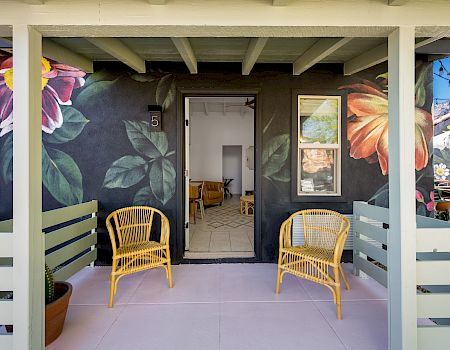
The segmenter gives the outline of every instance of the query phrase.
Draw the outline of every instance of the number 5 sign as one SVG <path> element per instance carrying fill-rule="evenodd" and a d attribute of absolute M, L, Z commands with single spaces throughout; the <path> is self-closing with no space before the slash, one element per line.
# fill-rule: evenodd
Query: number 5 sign
<path fill-rule="evenodd" d="M 161 107 L 159 106 L 147 106 L 149 107 L 150 119 L 150 126 L 152 131 L 161 131 L 162 129 L 162 118 Z"/>

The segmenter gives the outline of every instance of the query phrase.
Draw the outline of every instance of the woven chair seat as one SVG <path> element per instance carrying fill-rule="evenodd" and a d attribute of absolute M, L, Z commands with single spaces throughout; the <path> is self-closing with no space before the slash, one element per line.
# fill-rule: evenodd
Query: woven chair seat
<path fill-rule="evenodd" d="M 166 247 L 162 244 L 158 242 L 152 241 L 148 241 L 150 242 L 141 242 L 133 244 L 129 244 L 129 245 L 118 248 L 117 251 L 116 258 L 118 258 L 130 255 L 137 254 L 142 254 L 146 252 L 149 252 L 157 250 L 164 250 Z"/>
<path fill-rule="evenodd" d="M 308 258 L 308 259 L 320 261 L 324 261 L 332 265 L 334 256 L 334 251 L 320 248 L 300 246 L 292 247 L 282 249 L 282 251 L 288 253 L 292 253 L 300 259 Z"/>
<path fill-rule="evenodd" d="M 283 275 L 286 273 L 321 284 L 330 289 L 337 308 L 337 314 L 338 320 L 342 318 L 340 276 L 341 273 L 346 289 L 350 289 L 341 265 L 341 260 L 343 249 L 348 233 L 350 226 L 349 220 L 344 216 L 331 210 L 307 209 L 295 213 L 282 223 L 280 230 L 278 268 L 276 289 L 276 293 L 279 293 Z M 293 219 L 298 216 L 301 217 L 303 226 L 303 240 L 305 244 L 302 246 L 292 246 L 292 235 Z"/>
<path fill-rule="evenodd" d="M 112 270 L 110 276 L 110 296 L 109 307 L 113 306 L 114 297 L 117 291 L 118 281 L 123 277 L 130 274 L 157 267 L 164 267 L 169 285 L 172 289 L 171 262 L 169 244 L 170 228 L 169 219 L 159 210 L 151 207 L 143 206 L 135 206 L 116 210 L 107 217 L 106 224 L 109 234 L 113 253 L 112 260 Z M 152 228 L 155 221 L 159 221 L 160 231 L 160 241 L 151 240 L 152 232 Z"/>

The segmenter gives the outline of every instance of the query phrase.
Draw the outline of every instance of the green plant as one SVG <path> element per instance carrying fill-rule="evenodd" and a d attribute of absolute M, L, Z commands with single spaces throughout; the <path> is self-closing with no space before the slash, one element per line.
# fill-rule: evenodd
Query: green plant
<path fill-rule="evenodd" d="M 54 301 L 55 297 L 55 287 L 53 274 L 50 268 L 45 263 L 45 303 L 48 304 Z"/>

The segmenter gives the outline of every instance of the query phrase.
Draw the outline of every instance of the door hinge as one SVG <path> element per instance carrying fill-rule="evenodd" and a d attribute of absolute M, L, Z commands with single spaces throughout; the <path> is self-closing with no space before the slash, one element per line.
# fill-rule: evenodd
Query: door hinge
<path fill-rule="evenodd" d="M 189 227 L 189 222 L 186 222 L 184 226 L 185 229 L 188 229 Z"/>
<path fill-rule="evenodd" d="M 185 169 L 187 170 L 184 170 L 184 177 L 189 177 L 189 170 Z"/>
<path fill-rule="evenodd" d="M 187 118 L 185 121 L 185 126 L 188 127 L 189 125 L 189 121 Z"/>

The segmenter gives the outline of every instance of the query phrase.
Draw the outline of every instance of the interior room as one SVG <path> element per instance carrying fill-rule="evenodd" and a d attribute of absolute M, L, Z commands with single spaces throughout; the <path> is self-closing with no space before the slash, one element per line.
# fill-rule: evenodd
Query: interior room
<path fill-rule="evenodd" d="M 186 245 L 185 258 L 246 258 L 254 256 L 254 120 L 255 96 L 207 96 L 188 98 L 189 137 L 186 145 L 189 161 L 189 214 L 189 241 Z"/>

